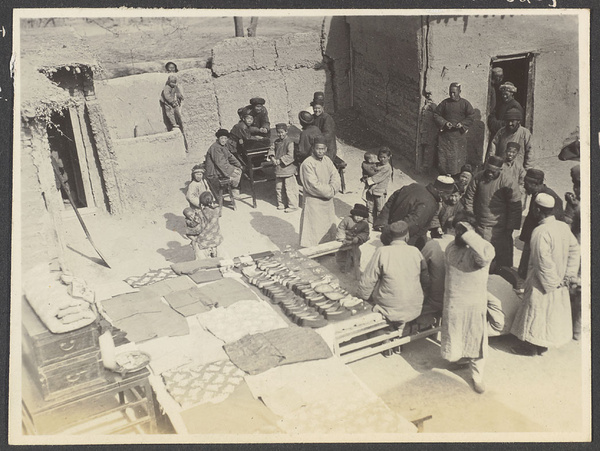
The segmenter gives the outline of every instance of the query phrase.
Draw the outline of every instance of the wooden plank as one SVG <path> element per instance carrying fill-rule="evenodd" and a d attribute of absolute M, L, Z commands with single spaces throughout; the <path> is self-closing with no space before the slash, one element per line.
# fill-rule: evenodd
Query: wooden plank
<path fill-rule="evenodd" d="M 79 167 L 81 174 L 86 203 L 86 207 L 95 206 L 95 202 L 90 181 L 88 166 L 87 156 L 85 151 L 85 147 L 82 136 L 82 131 L 80 125 L 78 112 L 75 107 L 69 107 L 69 115 L 74 137 L 76 150 L 79 162 Z"/>
<path fill-rule="evenodd" d="M 84 106 L 77 107 L 77 111 L 81 134 L 84 147 L 92 191 L 94 198 L 94 204 L 107 212 L 107 207 L 105 201 L 105 196 L 101 176 L 101 170 L 99 162 L 94 153 L 94 148 L 90 136 L 91 131 L 85 118 L 84 110 Z"/>
<path fill-rule="evenodd" d="M 310 258 L 315 258 L 321 256 L 330 254 L 338 251 L 339 250 L 344 250 L 351 249 L 352 246 L 346 245 L 339 241 L 332 241 L 324 243 L 318 245 L 300 249 L 299 248 L 299 252 L 303 255 Z"/>

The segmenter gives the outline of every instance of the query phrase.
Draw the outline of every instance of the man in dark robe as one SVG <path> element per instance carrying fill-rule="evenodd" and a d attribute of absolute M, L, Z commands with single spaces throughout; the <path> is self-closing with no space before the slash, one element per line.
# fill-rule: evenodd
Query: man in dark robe
<path fill-rule="evenodd" d="M 331 115 L 325 112 L 324 107 L 324 94 L 319 92 L 314 93 L 314 98 L 311 104 L 313 108 L 314 125 L 317 126 L 326 140 L 327 146 L 327 156 L 334 162 L 337 154 L 337 148 L 335 124 L 334 120 Z"/>
<path fill-rule="evenodd" d="M 439 104 L 434 112 L 434 119 L 439 128 L 438 145 L 438 166 L 440 174 L 447 174 L 454 175 L 459 173 L 462 167 L 467 161 L 467 142 L 466 135 L 469 127 L 473 124 L 474 118 L 474 111 L 470 102 L 460 97 L 461 91 L 461 85 L 458 83 L 451 83 L 449 90 L 449 98 L 445 99 Z"/>
<path fill-rule="evenodd" d="M 497 101 L 492 113 L 488 117 L 488 125 L 490 132 L 490 136 L 494 137 L 499 130 L 504 126 L 504 116 L 508 110 L 515 108 L 519 110 L 523 118 L 524 114 L 524 111 L 522 107 L 516 99 L 514 99 L 514 95 L 517 91 L 517 89 L 512 82 L 505 82 L 500 87 L 500 99 L 495 100 Z"/>

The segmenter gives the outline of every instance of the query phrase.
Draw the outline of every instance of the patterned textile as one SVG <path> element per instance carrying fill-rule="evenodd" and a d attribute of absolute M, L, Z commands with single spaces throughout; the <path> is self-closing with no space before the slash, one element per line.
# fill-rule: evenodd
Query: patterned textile
<path fill-rule="evenodd" d="M 226 344 L 224 348 L 233 363 L 241 369 L 250 374 L 258 374 L 276 366 L 304 361 L 329 358 L 333 354 L 321 336 L 311 329 L 294 326 L 269 331 L 264 333 L 246 336 L 233 343 Z"/>
<path fill-rule="evenodd" d="M 200 404 L 209 403 L 218 403 L 225 400 L 243 380 L 243 373 L 227 359 L 207 364 L 190 364 L 162 373 L 163 380 L 170 394 L 184 409 Z"/>
<path fill-rule="evenodd" d="M 228 343 L 233 342 L 238 340 L 246 335 L 259 333 L 281 328 L 287 327 L 287 323 L 275 312 L 273 308 L 264 301 L 250 300 L 245 300 L 236 303 L 227 308 L 217 308 L 205 313 L 199 314 L 197 318 L 200 324 L 218 338 Z"/>
<path fill-rule="evenodd" d="M 333 358 L 277 367 L 256 376 L 245 376 L 246 381 L 255 398 L 260 398 L 275 414 L 284 417 L 278 425 L 289 434 L 350 433 L 403 433 L 416 432 L 415 426 L 389 409 L 382 400 L 360 381 L 356 375 L 338 359 Z"/>
<path fill-rule="evenodd" d="M 124 281 L 134 288 L 139 288 L 139 287 L 155 283 L 165 279 L 170 278 L 177 277 L 177 274 L 170 268 L 163 268 L 161 269 L 151 270 L 143 275 L 139 276 L 131 276 Z"/>

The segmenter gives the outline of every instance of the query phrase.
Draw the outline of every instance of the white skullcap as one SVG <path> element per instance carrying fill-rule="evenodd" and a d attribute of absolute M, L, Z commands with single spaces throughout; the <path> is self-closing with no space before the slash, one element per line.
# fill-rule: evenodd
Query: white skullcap
<path fill-rule="evenodd" d="M 555 199 L 551 195 L 544 193 L 539 193 L 536 197 L 535 202 L 540 206 L 546 208 L 553 208 L 555 205 Z"/>

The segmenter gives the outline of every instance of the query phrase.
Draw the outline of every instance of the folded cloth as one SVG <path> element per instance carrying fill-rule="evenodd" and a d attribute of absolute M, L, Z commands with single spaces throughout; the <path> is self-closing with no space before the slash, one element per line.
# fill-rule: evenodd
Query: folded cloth
<path fill-rule="evenodd" d="M 243 382 L 243 373 L 227 359 L 207 364 L 200 364 L 193 363 L 171 370 L 162 373 L 162 377 L 169 393 L 184 409 L 195 405 L 207 403 L 218 403 L 224 401 L 234 390 L 236 386 Z"/>
<path fill-rule="evenodd" d="M 245 380 L 255 398 L 260 398 L 269 409 L 281 417 L 280 427 L 288 433 L 296 434 L 319 433 L 398 433 L 417 432 L 415 426 L 405 419 L 397 415 L 346 366 L 337 357 L 276 367 L 261 374 L 245 376 Z M 356 415 L 356 411 L 369 412 L 369 415 Z"/>
<path fill-rule="evenodd" d="M 208 259 L 194 260 L 192 261 L 176 263 L 171 265 L 171 269 L 178 275 L 185 274 L 191 274 L 195 272 L 200 269 L 213 268 L 217 268 L 219 265 L 220 258 L 210 258 Z"/>
<path fill-rule="evenodd" d="M 215 304 L 220 307 L 227 307 L 241 300 L 257 299 L 257 295 L 247 286 L 232 278 L 224 278 L 215 282 L 204 285 L 200 287 L 198 293 L 202 298 L 202 302 L 206 305 L 211 305 Z"/>
<path fill-rule="evenodd" d="M 205 312 L 215 305 L 215 302 L 211 299 L 202 295 L 202 293 L 199 288 L 195 286 L 192 288 L 177 291 L 164 295 L 165 300 L 176 310 L 181 312 L 180 308 L 188 307 L 188 311 L 195 308 L 191 305 L 198 304 L 200 305 L 194 306 L 198 313 Z"/>
<path fill-rule="evenodd" d="M 170 268 L 163 268 L 161 269 L 151 270 L 144 274 L 140 276 L 131 276 L 124 281 L 134 288 L 139 288 L 139 287 L 159 282 L 160 281 L 169 278 L 177 277 L 177 274 Z"/>
<path fill-rule="evenodd" d="M 197 319 L 200 324 L 218 338 L 227 343 L 236 341 L 247 335 L 287 327 L 287 323 L 278 315 L 270 305 L 263 301 L 253 300 L 240 301 L 226 308 L 217 308 L 205 313 L 197 315 Z"/>
<path fill-rule="evenodd" d="M 226 344 L 224 348 L 233 363 L 241 369 L 251 375 L 258 374 L 276 366 L 311 360 L 325 359 L 332 356 L 332 352 L 320 335 L 311 329 L 295 326 L 273 330 L 264 333 L 247 336 L 233 343 Z"/>
<path fill-rule="evenodd" d="M 160 296 L 165 296 L 172 292 L 190 289 L 196 287 L 193 281 L 187 276 L 183 275 L 184 276 L 178 276 L 160 281 L 140 288 L 140 292 L 147 295 Z"/>
<path fill-rule="evenodd" d="M 218 269 L 202 270 L 200 269 L 188 276 L 197 284 L 209 282 L 221 279 L 223 276 L 220 270 Z"/>
<path fill-rule="evenodd" d="M 124 281 L 119 280 L 97 285 L 94 288 L 96 296 L 95 299 L 98 301 L 102 301 L 118 295 L 135 292 L 139 290 L 133 287 Z"/>
<path fill-rule="evenodd" d="M 140 292 L 122 295 L 101 302 L 101 304 L 112 324 L 124 331 L 130 341 L 137 342 L 163 336 L 171 336 L 184 335 L 188 333 L 188 326 L 185 317 L 174 311 L 157 296 L 150 296 L 140 291 Z"/>

